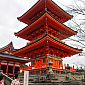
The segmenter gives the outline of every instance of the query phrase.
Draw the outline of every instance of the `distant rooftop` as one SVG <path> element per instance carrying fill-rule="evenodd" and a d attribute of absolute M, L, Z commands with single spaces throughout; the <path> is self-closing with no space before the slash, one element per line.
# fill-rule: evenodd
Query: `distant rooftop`
<path fill-rule="evenodd" d="M 0 52 L 5 52 L 6 51 L 10 52 L 14 50 L 13 43 L 11 41 L 9 44 L 1 48 L 0 47 Z"/>
<path fill-rule="evenodd" d="M 10 60 L 14 61 L 23 62 L 27 62 L 29 60 L 26 58 L 21 58 L 17 56 L 11 54 L 5 53 L 0 52 L 0 59 L 3 60 L 1 59 L 6 60 L 12 61 Z"/>
<path fill-rule="evenodd" d="M 28 59 L 26 58 L 19 57 L 12 54 L 12 52 L 16 50 L 15 48 L 14 50 L 13 43 L 11 41 L 9 44 L 1 48 L 0 49 L 0 60 L 12 61 L 17 62 L 27 63 L 28 61 Z"/>

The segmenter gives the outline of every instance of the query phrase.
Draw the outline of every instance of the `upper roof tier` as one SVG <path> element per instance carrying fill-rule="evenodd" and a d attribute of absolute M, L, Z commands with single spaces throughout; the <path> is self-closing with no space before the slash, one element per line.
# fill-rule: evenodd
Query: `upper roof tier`
<path fill-rule="evenodd" d="M 35 41 L 30 43 L 26 46 L 14 52 L 13 54 L 18 56 L 32 58 L 32 59 L 38 57 L 36 56 L 42 57 L 48 54 L 55 55 L 57 58 L 58 56 L 63 58 L 64 57 L 72 56 L 73 55 L 81 52 L 83 50 L 79 50 L 75 48 L 71 47 L 67 45 L 63 42 L 59 41 L 61 40 L 55 39 L 51 36 L 46 34 L 47 35 L 45 35 L 41 38 Z"/>
<path fill-rule="evenodd" d="M 77 32 L 74 31 L 68 27 L 63 24 L 59 22 L 53 18 L 47 13 L 45 13 L 45 14 L 33 23 L 30 25 L 26 27 L 20 31 L 16 33 L 15 34 L 15 35 L 24 39 L 32 41 L 32 40 L 37 39 L 39 39 L 37 38 L 43 35 L 43 34 L 47 33 L 55 37 L 56 38 L 60 39 L 61 40 L 69 37 L 73 35 L 76 35 Z"/>
<path fill-rule="evenodd" d="M 73 17 L 67 13 L 56 4 L 51 0 L 39 0 L 36 4 L 25 13 L 20 17 L 18 19 L 22 22 L 27 23 L 25 24 L 30 24 L 34 22 L 39 18 L 46 12 L 48 13 L 54 18 L 60 22 L 63 23 L 67 21 Z"/>

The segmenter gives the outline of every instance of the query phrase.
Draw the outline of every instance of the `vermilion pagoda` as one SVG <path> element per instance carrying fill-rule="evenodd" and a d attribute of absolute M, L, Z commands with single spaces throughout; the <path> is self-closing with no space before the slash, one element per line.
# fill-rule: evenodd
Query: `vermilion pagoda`
<path fill-rule="evenodd" d="M 62 41 L 64 39 L 76 34 L 78 33 L 74 31 L 68 27 L 63 24 L 65 22 L 72 18 L 72 16 L 67 13 L 63 10 L 51 0 L 39 0 L 35 5 L 24 14 L 20 17 L 18 18 L 20 21 L 25 23 L 29 25 L 23 29 L 15 34 L 15 35 L 19 37 L 30 41 L 30 43 L 26 44 L 28 45 L 14 52 L 14 54 L 18 56 L 25 57 L 29 58 L 29 62 L 31 62 L 31 66 L 28 67 L 28 71 L 29 69 L 32 73 L 32 71 L 37 72 L 43 73 L 43 71 L 46 72 L 50 64 L 48 63 L 52 63 L 52 69 L 53 71 L 60 70 L 63 68 L 62 58 L 63 58 L 77 54 L 81 52 L 83 50 L 79 50 L 75 48 L 69 46 Z"/>

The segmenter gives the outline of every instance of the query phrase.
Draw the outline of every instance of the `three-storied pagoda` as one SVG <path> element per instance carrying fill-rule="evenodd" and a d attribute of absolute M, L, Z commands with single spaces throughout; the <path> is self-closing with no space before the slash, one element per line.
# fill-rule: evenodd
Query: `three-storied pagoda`
<path fill-rule="evenodd" d="M 25 57 L 29 58 L 29 62 L 31 62 L 31 66 L 28 67 L 28 70 L 35 73 L 36 72 L 40 73 L 47 72 L 48 67 L 55 71 L 62 69 L 63 66 L 62 59 L 63 58 L 77 54 L 81 52 L 82 50 L 77 49 L 69 46 L 62 41 L 62 40 L 67 38 L 73 35 L 76 35 L 77 33 L 68 27 L 63 24 L 65 22 L 72 18 L 72 16 L 67 13 L 63 10 L 51 0 L 39 0 L 35 5 L 24 14 L 20 17 L 17 19 L 29 25 L 23 29 L 15 34 L 15 35 L 19 37 L 30 41 L 30 43 L 26 44 L 28 45 L 14 52 L 14 54 L 21 57 Z"/>

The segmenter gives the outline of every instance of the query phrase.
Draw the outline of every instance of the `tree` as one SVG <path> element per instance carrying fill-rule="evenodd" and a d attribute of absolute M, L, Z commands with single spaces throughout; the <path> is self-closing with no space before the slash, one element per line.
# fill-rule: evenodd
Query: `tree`
<path fill-rule="evenodd" d="M 68 22 L 67 23 L 68 26 L 74 30 L 78 32 L 76 36 L 74 37 L 76 38 L 72 37 L 67 39 L 70 40 L 78 42 L 81 46 L 83 48 L 85 48 L 85 43 L 84 45 L 85 41 L 85 0 L 73 0 L 73 4 L 72 4 L 69 6 L 62 5 L 66 7 L 66 11 L 70 14 L 72 14 L 74 16 L 73 19 Z"/>

